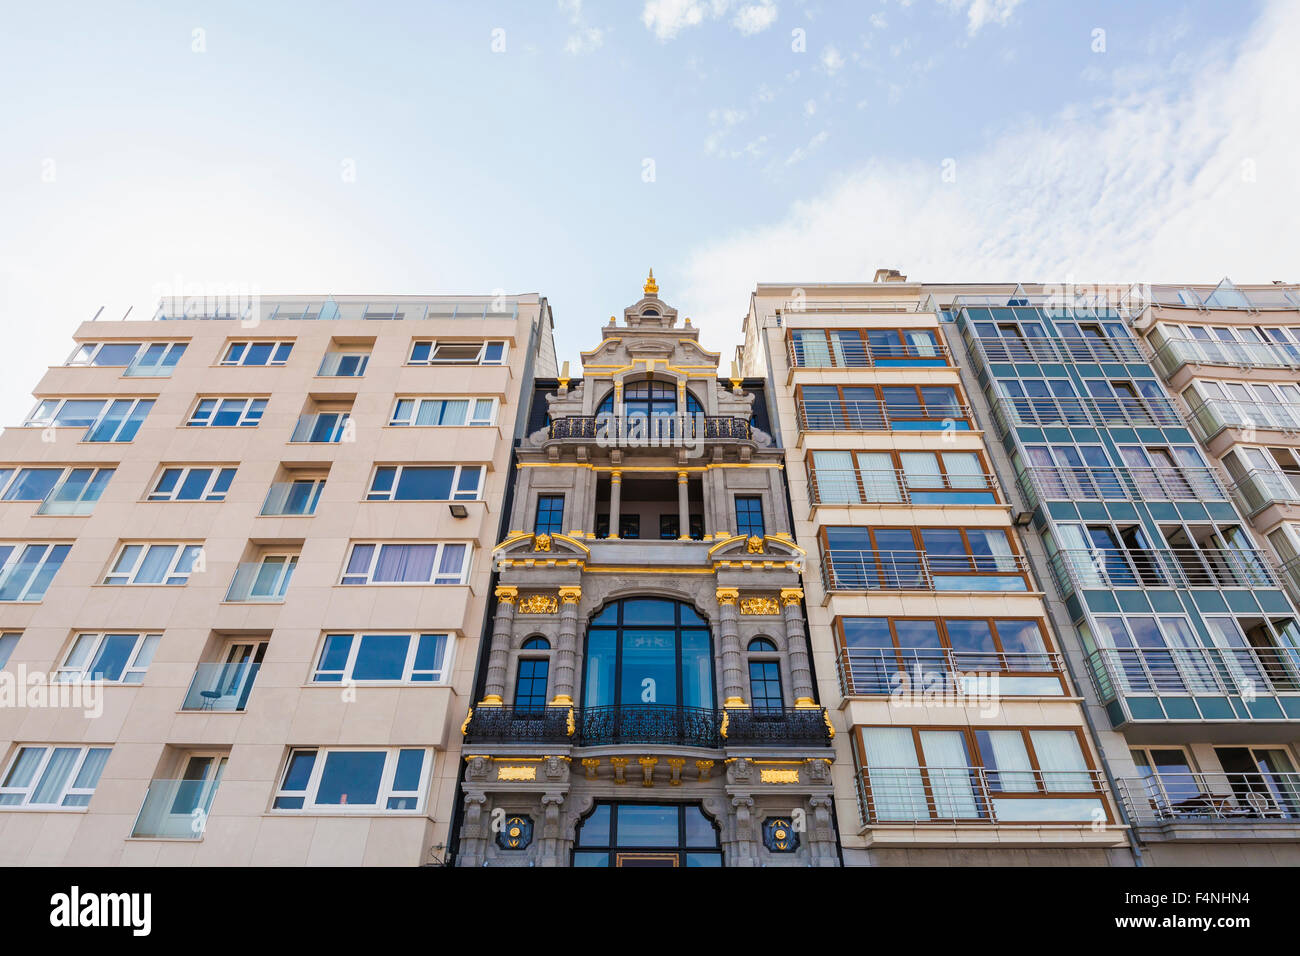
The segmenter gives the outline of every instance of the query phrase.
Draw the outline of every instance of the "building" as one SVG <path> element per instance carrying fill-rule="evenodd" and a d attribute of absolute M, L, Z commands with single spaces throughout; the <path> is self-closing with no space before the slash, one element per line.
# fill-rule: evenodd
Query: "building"
<path fill-rule="evenodd" d="M 300 297 L 247 302 L 164 300 L 153 321 L 87 322 L 77 327 L 73 356 L 41 377 L 30 418 L 0 435 L 0 659 L 11 706 L 0 707 L 0 857 L 4 864 L 178 865 L 430 864 L 446 858 L 461 758 L 460 721 L 471 698 L 503 502 L 508 492 L 511 440 L 524 423 L 518 399 L 535 377 L 556 375 L 550 310 L 544 297 Z"/>
<path fill-rule="evenodd" d="M 595 347 L 582 354 L 582 377 L 537 382 L 527 437 L 517 449 L 509 526 L 493 554 L 498 573 L 487 657 L 465 726 L 464 817 L 456 861 L 461 866 L 833 866 L 839 864 L 832 797 L 834 731 L 821 705 L 809 656 L 801 585 L 806 553 L 793 539 L 783 470 L 786 454 L 769 422 L 768 397 L 763 379 L 719 378 L 719 356 L 700 347 L 698 330 L 661 299 L 652 274 L 640 299 L 602 329 Z"/>
<path fill-rule="evenodd" d="M 920 285 L 883 269 L 873 284 L 760 284 L 751 296 L 739 358 L 745 375 L 766 379 L 775 405 L 778 441 L 784 453 L 797 543 L 809 553 L 805 589 L 817 684 L 836 728 L 832 771 L 840 841 L 845 865 L 1132 865 L 1128 834 L 1080 700 L 1078 677 L 1067 669 L 1060 633 L 1050 622 L 1041 572 L 1032 567 L 1018 528 L 1017 489 L 997 479 L 998 432 L 989 432 L 990 416 L 973 406 L 973 381 L 964 380 L 947 317 L 954 298 L 981 287 Z"/>

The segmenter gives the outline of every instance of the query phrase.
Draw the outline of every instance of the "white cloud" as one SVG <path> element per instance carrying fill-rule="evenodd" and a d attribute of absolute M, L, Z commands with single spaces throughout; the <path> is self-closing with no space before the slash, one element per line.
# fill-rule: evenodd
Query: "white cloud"
<path fill-rule="evenodd" d="M 803 112 L 805 116 L 810 118 L 816 114 L 817 110 L 817 104 L 815 100 L 809 99 L 804 103 Z"/>
<path fill-rule="evenodd" d="M 968 147 L 947 140 L 944 151 L 955 160 L 956 181 L 942 181 L 942 153 L 917 161 L 872 161 L 819 194 L 794 204 L 779 221 L 687 250 L 682 300 L 691 302 L 710 348 L 730 349 L 737 314 L 756 282 L 869 280 L 875 267 L 889 265 L 923 281 L 1044 281 L 1110 282 L 1214 281 L 1226 274 L 1239 281 L 1298 280 L 1295 252 L 1300 248 L 1300 178 L 1294 174 L 1294 157 L 1300 153 L 1300 129 L 1285 120 L 1300 97 L 1300 5 L 1274 0 L 1240 43 L 1235 60 L 1210 48 L 1195 65 L 1153 68 L 1141 79 L 1126 71 L 1111 94 L 1044 119 L 970 138 Z"/>
<path fill-rule="evenodd" d="M 821 63 L 825 71 L 829 75 L 834 75 L 838 70 L 842 68 L 845 62 L 844 56 L 833 46 L 828 46 L 823 52 L 821 56 Z"/>
<path fill-rule="evenodd" d="M 642 23 L 661 40 L 673 39 L 684 29 L 702 24 L 706 20 L 718 20 L 733 8 L 732 0 L 646 0 L 642 13 Z M 730 24 L 743 35 L 750 36 L 766 30 L 777 19 L 778 11 L 776 0 L 752 0 L 739 5 Z"/>
<path fill-rule="evenodd" d="M 592 53 L 603 45 L 606 32 L 603 28 L 595 27 L 588 24 L 582 10 L 582 0 L 558 0 L 560 9 L 568 14 L 575 31 L 566 39 L 565 52 L 574 55 L 579 55 Z"/>
<path fill-rule="evenodd" d="M 787 167 L 794 165 L 805 159 L 813 152 L 822 146 L 829 137 L 828 131 L 822 130 L 811 138 L 805 146 L 798 147 L 789 154 L 783 164 Z"/>
<path fill-rule="evenodd" d="M 970 35 L 974 35 L 984 26 L 990 23 L 1005 24 L 1023 0 L 939 0 L 940 3 L 956 11 L 967 10 L 968 31 Z"/>

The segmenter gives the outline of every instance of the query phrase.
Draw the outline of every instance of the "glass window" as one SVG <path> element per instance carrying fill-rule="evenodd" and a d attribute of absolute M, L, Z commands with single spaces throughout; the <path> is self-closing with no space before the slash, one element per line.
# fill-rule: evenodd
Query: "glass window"
<path fill-rule="evenodd" d="M 26 806 L 50 809 L 88 806 L 111 749 L 98 747 L 28 745 L 19 748 L 0 782 L 0 806 L 15 807 Z"/>
<path fill-rule="evenodd" d="M 295 750 L 290 754 L 273 805 L 276 810 L 326 810 L 330 812 L 358 812 L 419 811 L 432 762 L 425 749 L 401 749 L 367 750 L 334 749 L 330 750 Z"/>
<path fill-rule="evenodd" d="M 0 543 L 0 601 L 33 602 L 41 600 L 72 546 L 38 543 L 22 544 Z"/>
<path fill-rule="evenodd" d="M 3 668 L 9 659 L 21 635 L 21 632 L 4 632 L 0 634 L 0 668 Z"/>
<path fill-rule="evenodd" d="M 535 534 L 558 534 L 563 532 L 563 525 L 565 498 L 564 494 L 538 494 L 535 521 Z"/>
<path fill-rule="evenodd" d="M 774 660 L 749 660 L 749 676 L 751 700 L 751 706 L 757 710 L 782 710 L 784 705 L 779 667 L 779 663 Z"/>
<path fill-rule="evenodd" d="M 268 403 L 266 398 L 200 398 L 186 424 L 191 427 L 257 427 Z"/>
<path fill-rule="evenodd" d="M 395 426 L 430 427 L 487 426 L 495 423 L 496 399 L 470 398 L 450 398 L 444 399 L 422 398 L 404 398 L 397 400 L 389 424 Z"/>
<path fill-rule="evenodd" d="M 103 583 L 119 585 L 184 585 L 202 548 L 201 544 L 169 544 L 132 543 L 123 545 Z"/>
<path fill-rule="evenodd" d="M 324 638 L 313 677 L 313 682 L 403 682 L 432 683 L 444 681 L 447 671 L 447 661 L 450 644 L 449 635 L 444 633 L 402 634 L 378 633 L 357 634 L 345 633 L 330 633 Z"/>
<path fill-rule="evenodd" d="M 428 500 L 478 500 L 482 480 L 482 466 L 438 466 L 384 465 L 376 468 L 366 500 L 377 501 Z"/>
<path fill-rule="evenodd" d="M 61 666 L 56 670 L 54 679 L 58 681 L 75 682 L 98 680 L 131 684 L 141 683 L 161 638 L 161 634 L 118 633 L 91 633 L 78 635 Z"/>
<path fill-rule="evenodd" d="M 274 365 L 285 365 L 293 347 L 293 342 L 231 342 L 220 364 L 227 365 L 261 366 Z"/>
<path fill-rule="evenodd" d="M 165 468 L 147 499 L 151 501 L 224 501 L 236 471 L 235 467 L 192 467 L 176 466 Z"/>
<path fill-rule="evenodd" d="M 668 600 L 639 598 L 618 602 L 616 616 L 596 618 L 588 627 L 588 678 L 583 686 L 586 707 L 643 706 L 713 708 L 713 682 L 711 640 L 707 627 L 695 612 L 680 603 Z M 614 681 L 615 674 L 621 675 L 617 685 Z"/>
<path fill-rule="evenodd" d="M 468 545 L 456 543 L 438 543 L 416 544 L 362 543 L 353 546 L 340 583 L 347 585 L 385 584 L 464 584 L 467 578 L 469 551 Z"/>
<path fill-rule="evenodd" d="M 519 661 L 515 688 L 514 705 L 517 712 L 526 712 L 543 713 L 547 703 L 547 692 L 549 668 L 549 660 L 544 658 L 524 658 Z"/>
<path fill-rule="evenodd" d="M 735 499 L 737 526 L 737 533 L 741 535 L 763 537 L 765 533 L 764 515 L 761 495 L 737 495 Z"/>

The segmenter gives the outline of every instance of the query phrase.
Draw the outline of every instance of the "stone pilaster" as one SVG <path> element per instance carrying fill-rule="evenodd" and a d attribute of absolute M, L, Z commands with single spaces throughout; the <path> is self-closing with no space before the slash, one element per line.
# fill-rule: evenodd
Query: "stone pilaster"
<path fill-rule="evenodd" d="M 796 588 L 780 590 L 786 641 L 796 708 L 811 708 L 816 706 L 802 611 L 803 590 Z"/>
<path fill-rule="evenodd" d="M 554 696 L 550 702 L 551 706 L 572 706 L 575 678 L 576 647 L 578 606 L 581 596 L 581 588 L 576 586 L 558 588 L 560 603 L 560 618 L 558 636 L 558 645 L 555 656 L 556 675 Z"/>
<path fill-rule="evenodd" d="M 724 702 L 723 707 L 745 707 L 742 663 L 739 643 L 738 622 L 738 588 L 717 588 L 715 593 L 719 606 L 719 635 L 723 664 Z"/>
<path fill-rule="evenodd" d="M 513 624 L 518 594 L 517 587 L 504 585 L 496 587 L 495 594 L 497 605 L 494 621 L 484 699 L 479 704 L 501 706 L 506 688 L 506 666 L 513 633 Z"/>

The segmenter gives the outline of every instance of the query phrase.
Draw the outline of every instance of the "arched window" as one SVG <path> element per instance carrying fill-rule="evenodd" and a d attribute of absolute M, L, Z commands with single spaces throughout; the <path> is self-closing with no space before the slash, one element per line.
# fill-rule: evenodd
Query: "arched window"
<path fill-rule="evenodd" d="M 670 710 L 714 709 L 713 655 L 708 622 L 686 603 L 659 598 L 629 598 L 607 605 L 588 625 L 583 694 L 585 708 L 608 708 L 662 712 Z"/>
<path fill-rule="evenodd" d="M 784 706 L 779 659 L 766 657 L 751 656 L 748 661 L 751 705 L 756 713 L 782 710 Z M 751 655 L 767 654 L 775 654 L 777 647 L 772 640 L 762 637 L 757 637 L 749 642 L 747 649 Z"/>
<path fill-rule="evenodd" d="M 624 413 L 627 417 L 665 417 L 678 415 L 677 388 L 674 383 L 654 381 L 643 381 L 628 384 L 623 391 Z M 702 406 L 696 397 L 688 390 L 686 394 L 686 415 L 704 415 Z M 597 409 L 597 416 L 615 414 L 613 390 L 602 401 Z"/>
<path fill-rule="evenodd" d="M 763 652 L 772 653 L 776 652 L 777 648 L 774 642 L 767 638 L 760 637 L 752 639 L 748 645 L 747 650 L 751 652 Z"/>
<path fill-rule="evenodd" d="M 544 637 L 536 636 L 526 640 L 520 647 L 524 650 L 550 650 L 550 642 Z"/>
<path fill-rule="evenodd" d="M 516 713 L 533 714 L 544 714 L 547 703 L 547 695 L 549 672 L 549 657 L 521 657 L 518 662 L 514 701 Z M 544 637 L 536 636 L 528 639 L 521 645 L 521 651 L 550 651 L 549 641 Z"/>

